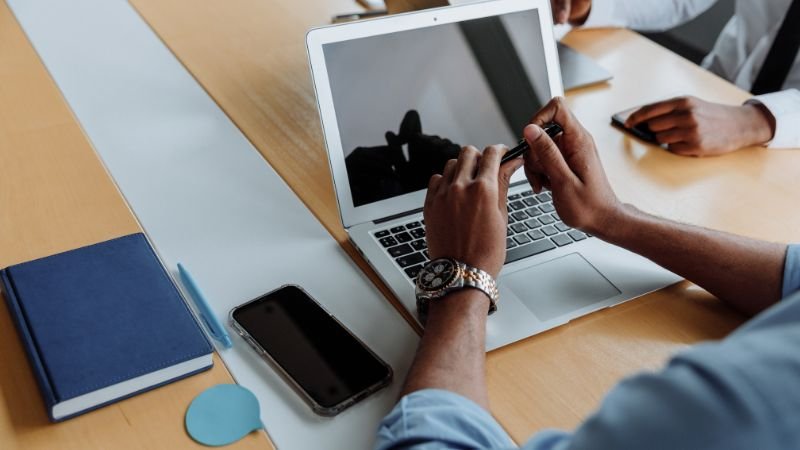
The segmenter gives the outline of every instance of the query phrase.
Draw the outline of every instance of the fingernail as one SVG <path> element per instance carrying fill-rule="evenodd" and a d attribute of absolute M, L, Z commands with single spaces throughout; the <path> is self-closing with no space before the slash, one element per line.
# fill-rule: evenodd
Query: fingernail
<path fill-rule="evenodd" d="M 536 132 L 538 132 L 537 128 L 539 128 L 539 127 L 533 124 L 528 124 L 523 131 L 523 136 L 527 139 L 531 139 L 537 136 Z"/>
<path fill-rule="evenodd" d="M 565 10 L 561 10 L 558 15 L 558 23 L 561 24 L 565 24 L 568 19 L 567 14 Z"/>

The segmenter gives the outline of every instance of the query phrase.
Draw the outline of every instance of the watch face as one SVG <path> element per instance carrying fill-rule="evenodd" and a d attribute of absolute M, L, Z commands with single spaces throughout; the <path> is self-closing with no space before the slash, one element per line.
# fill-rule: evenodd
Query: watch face
<path fill-rule="evenodd" d="M 418 280 L 418 285 L 422 290 L 429 291 L 435 291 L 444 288 L 453 280 L 456 275 L 456 267 L 453 261 L 448 259 L 438 259 L 431 262 L 421 270 Z"/>

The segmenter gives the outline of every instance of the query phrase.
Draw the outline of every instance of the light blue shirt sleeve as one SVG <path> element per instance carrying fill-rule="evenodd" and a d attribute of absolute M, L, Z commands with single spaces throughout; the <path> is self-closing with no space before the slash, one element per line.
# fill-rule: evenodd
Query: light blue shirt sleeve
<path fill-rule="evenodd" d="M 641 450 L 702 449 L 706 450 L 767 449 L 800 448 L 800 390 L 796 389 L 800 369 L 800 292 L 760 314 L 723 341 L 699 345 L 673 358 L 662 372 L 640 374 L 623 381 L 609 393 L 598 410 L 573 432 L 547 430 L 540 432 L 521 447 L 526 450 Z M 405 396 L 381 424 L 375 449 L 501 449 L 514 447 L 510 438 L 490 414 L 471 401 L 452 393 L 439 390 L 423 390 Z"/>
<path fill-rule="evenodd" d="M 512 448 L 516 445 L 488 412 L 470 400 L 454 393 L 443 390 L 429 389 L 412 393 L 402 398 L 394 409 L 384 420 L 379 429 L 376 449 L 380 450 L 412 448 L 417 449 L 462 449 L 485 448 L 495 449 Z"/>
<path fill-rule="evenodd" d="M 782 289 L 783 296 L 787 297 L 800 289 L 800 244 L 792 244 L 787 247 L 784 269 Z"/>

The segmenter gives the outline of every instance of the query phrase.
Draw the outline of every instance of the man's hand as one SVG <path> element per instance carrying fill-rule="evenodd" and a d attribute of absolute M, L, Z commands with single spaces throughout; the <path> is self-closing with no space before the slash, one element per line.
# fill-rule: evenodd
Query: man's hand
<path fill-rule="evenodd" d="M 693 282 L 747 314 L 757 313 L 780 299 L 783 268 L 786 246 L 723 233 L 670 221 L 645 214 L 630 205 L 622 205 L 611 190 L 600 163 L 592 138 L 567 109 L 562 99 L 556 98 L 534 117 L 533 124 L 526 127 L 524 133 L 531 149 L 526 155 L 526 175 L 536 191 L 544 185 L 551 185 L 553 201 L 559 215 L 566 224 L 586 231 L 606 241 L 643 256 L 671 271 Z M 540 127 L 550 121 L 561 125 L 564 131 L 553 142 Z"/>
<path fill-rule="evenodd" d="M 446 165 L 442 175 L 434 175 L 430 181 L 424 208 L 424 214 L 430 258 L 449 257 L 485 271 L 496 278 L 505 260 L 507 216 L 506 203 L 510 177 L 522 164 L 521 158 L 501 165 L 500 161 L 507 148 L 496 145 L 485 149 L 482 156 L 475 147 L 469 146 L 463 148 L 457 160 L 450 160 Z"/>
<path fill-rule="evenodd" d="M 569 23 L 573 25 L 582 25 L 587 19 L 591 9 L 592 1 L 590 0 L 551 0 L 551 6 L 555 23 L 560 24 Z"/>
<path fill-rule="evenodd" d="M 430 258 L 450 257 L 483 270 L 496 278 L 504 262 L 507 219 L 507 193 L 511 176 L 523 163 L 520 157 L 501 165 L 501 157 L 508 150 L 503 146 L 489 146 L 481 155 L 475 147 L 463 147 L 458 160 L 449 160 L 441 175 L 434 175 L 430 180 L 424 210 Z M 488 396 L 485 380 L 485 343 L 488 297 L 475 289 L 464 289 L 431 303 L 425 331 L 414 362 L 411 366 L 402 395 L 424 389 L 444 389 L 464 396 L 488 409 Z"/>
<path fill-rule="evenodd" d="M 552 100 L 533 118 L 532 123 L 525 128 L 524 135 L 531 149 L 525 156 L 525 169 L 528 179 L 536 192 L 541 191 L 543 187 L 548 187 L 552 190 L 553 203 L 563 222 L 572 227 L 596 234 L 606 226 L 608 222 L 621 208 L 619 201 L 609 185 L 597 153 L 593 139 L 567 108 L 563 98 L 558 97 Z M 549 122 L 559 123 L 564 131 L 553 140 L 540 128 Z"/>
<path fill-rule="evenodd" d="M 708 156 L 724 154 L 741 148 L 768 142 L 774 135 L 774 118 L 763 106 L 751 104 L 740 106 L 733 106 L 711 103 L 692 97 L 679 97 L 673 99 L 644 106 L 630 115 L 625 125 L 630 128 L 645 122 L 654 133 L 659 143 L 666 144 L 671 152 L 686 156 Z"/>

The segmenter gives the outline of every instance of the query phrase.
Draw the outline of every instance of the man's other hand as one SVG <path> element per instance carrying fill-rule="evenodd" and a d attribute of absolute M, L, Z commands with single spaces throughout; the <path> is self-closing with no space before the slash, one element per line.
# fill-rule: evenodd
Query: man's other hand
<path fill-rule="evenodd" d="M 560 24 L 568 23 L 574 25 L 581 25 L 587 20 L 592 4 L 592 0 L 551 0 L 551 4 L 554 22 Z"/>
<path fill-rule="evenodd" d="M 442 174 L 433 176 L 430 180 L 424 208 L 424 214 L 430 257 L 434 258 L 449 257 L 485 271 L 496 278 L 505 260 L 507 217 L 506 201 L 511 175 L 524 163 L 519 157 L 501 166 L 500 161 L 507 148 L 496 144 L 485 149 L 482 155 L 475 147 L 469 146 L 463 148 L 457 160 L 449 160 Z"/>
<path fill-rule="evenodd" d="M 694 97 L 680 97 L 644 106 L 630 115 L 626 122 L 626 127 L 633 127 L 645 123 L 655 135 L 658 142 L 667 145 L 671 152 L 686 156 L 712 156 L 731 152 L 744 147 L 763 144 L 772 139 L 774 132 L 774 118 L 763 106 L 752 104 L 737 106 L 724 105 L 704 101 Z"/>
<path fill-rule="evenodd" d="M 593 139 L 567 108 L 563 98 L 557 97 L 551 101 L 533 117 L 532 124 L 525 127 L 524 136 L 531 149 L 525 155 L 525 171 L 529 181 L 537 193 L 547 186 L 552 191 L 553 203 L 563 222 L 570 226 L 595 234 L 604 229 L 621 209 L 621 205 L 609 184 L 599 159 Z M 545 124 L 550 122 L 558 123 L 565 130 L 553 140 L 540 128 Z"/>

